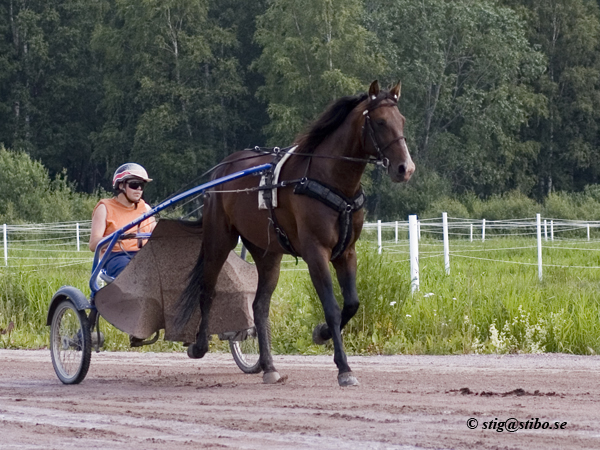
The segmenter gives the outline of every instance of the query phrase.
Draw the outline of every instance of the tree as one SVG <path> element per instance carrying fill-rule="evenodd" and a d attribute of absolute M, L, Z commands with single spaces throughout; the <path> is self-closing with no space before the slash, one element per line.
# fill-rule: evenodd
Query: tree
<path fill-rule="evenodd" d="M 253 61 L 259 58 L 262 49 L 254 39 L 257 18 L 266 12 L 268 0 L 257 0 L 250 2 L 243 0 L 212 0 L 209 12 L 209 20 L 213 21 L 221 28 L 231 30 L 236 36 L 236 45 L 229 49 L 231 56 L 238 61 L 238 72 L 245 90 L 236 97 L 235 112 L 237 114 L 238 132 L 230 142 L 234 149 L 248 148 L 265 145 L 265 137 L 262 129 L 268 124 L 269 120 L 264 102 L 257 101 L 257 91 L 265 82 L 264 77 L 257 71 L 251 69 Z"/>
<path fill-rule="evenodd" d="M 105 95 L 102 105 L 105 126 L 93 137 L 97 147 L 95 158 L 114 168 L 124 161 L 133 160 L 146 166 L 156 181 L 150 194 L 156 197 L 163 197 L 178 189 L 231 151 L 239 126 L 236 105 L 237 100 L 244 92 L 237 61 L 228 50 L 237 45 L 234 33 L 208 20 L 208 1 L 186 0 L 116 0 L 113 9 L 107 14 L 105 24 L 97 29 L 92 42 L 104 65 Z"/>
<path fill-rule="evenodd" d="M 87 0 L 48 1 L 30 0 L 11 0 L 0 5 L 0 10 L 4 13 L 0 19 L 1 47 L 0 91 L 3 102 L 0 106 L 0 140 L 15 149 L 25 151 L 34 157 L 42 159 L 53 174 L 60 173 L 66 167 L 70 176 L 86 189 L 93 190 L 96 184 L 95 171 L 91 163 L 91 147 L 88 135 L 98 126 L 95 105 L 98 101 L 100 82 L 88 44 L 100 4 Z"/>
<path fill-rule="evenodd" d="M 529 121 L 529 128 L 523 130 L 524 137 L 539 142 L 540 150 L 535 167 L 538 197 L 542 198 L 556 190 L 582 190 L 586 184 L 598 183 L 600 179 L 599 121 L 600 117 L 600 60 L 599 56 L 600 14 L 597 1 L 588 0 L 542 0 L 508 1 L 503 2 L 518 10 L 528 22 L 528 36 L 530 41 L 541 49 L 547 57 L 547 70 L 535 83 L 536 90 L 548 99 L 548 114 L 536 115 Z"/>
<path fill-rule="evenodd" d="M 403 83 L 403 97 L 401 109 L 407 118 L 407 129 L 413 143 L 411 149 L 418 166 L 424 166 L 451 180 L 454 192 L 474 191 L 483 196 L 518 188 L 527 193 L 531 190 L 531 165 L 535 160 L 538 148 L 535 142 L 520 141 L 519 129 L 535 113 L 544 114 L 544 98 L 533 92 L 530 83 L 544 71 L 544 57 L 527 42 L 525 25 L 514 11 L 489 0 L 478 2 L 466 1 L 425 0 L 417 2 L 406 0 L 390 0 L 370 3 L 369 27 L 377 33 L 381 47 L 389 66 L 388 80 L 402 79 Z"/>
<path fill-rule="evenodd" d="M 361 22 L 364 12 L 361 0 L 273 0 L 265 13 L 258 18 L 256 40 L 262 47 L 262 53 L 255 64 L 256 69 L 265 76 L 265 84 L 259 91 L 259 96 L 268 103 L 268 112 L 271 122 L 265 129 L 271 143 L 282 146 L 289 144 L 308 122 L 316 118 L 330 102 L 344 95 L 354 94 L 365 89 L 367 84 L 379 74 L 383 66 L 383 59 L 376 53 L 375 36 L 364 28 Z"/>

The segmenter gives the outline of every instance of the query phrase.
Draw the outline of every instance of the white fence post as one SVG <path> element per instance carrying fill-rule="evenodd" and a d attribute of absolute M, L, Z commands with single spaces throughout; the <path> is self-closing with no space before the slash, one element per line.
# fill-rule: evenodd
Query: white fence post
<path fill-rule="evenodd" d="M 473 242 L 473 225 L 471 222 L 470 227 L 470 242 Z"/>
<path fill-rule="evenodd" d="M 548 234 L 547 225 L 547 221 L 548 220 L 544 219 L 544 240 L 547 241 L 548 241 Z"/>
<path fill-rule="evenodd" d="M 378 248 L 378 254 L 381 254 L 382 252 L 382 245 L 381 226 L 381 220 L 378 220 L 377 223 L 377 230 Z"/>
<path fill-rule="evenodd" d="M 540 281 L 542 281 L 542 251 L 541 228 L 541 215 L 537 213 L 536 217 L 537 227 L 537 238 L 538 260 L 538 276 Z"/>
<path fill-rule="evenodd" d="M 443 227 L 443 238 L 444 256 L 445 270 L 447 275 L 451 274 L 450 273 L 450 268 L 449 249 L 448 226 L 448 222 L 447 213 L 443 211 L 442 215 Z"/>
<path fill-rule="evenodd" d="M 5 224 L 3 224 L 3 238 L 4 252 L 5 266 L 9 267 L 8 266 L 8 251 L 7 232 L 7 225 Z"/>
<path fill-rule="evenodd" d="M 590 241 L 590 226 L 588 222 L 587 227 L 587 240 Z"/>
<path fill-rule="evenodd" d="M 551 220 L 550 223 L 551 237 L 551 241 L 554 241 L 554 235 L 553 220 Z"/>
<path fill-rule="evenodd" d="M 484 218 L 482 221 L 482 242 L 486 241 L 485 240 L 485 231 L 486 221 Z"/>
<path fill-rule="evenodd" d="M 399 226 L 398 221 L 395 221 L 395 242 L 397 245 L 399 238 L 398 234 Z"/>
<path fill-rule="evenodd" d="M 421 238 L 421 223 L 418 219 L 417 221 L 417 225 L 418 239 L 420 242 Z"/>
<path fill-rule="evenodd" d="M 76 223 L 76 238 L 77 250 L 79 253 L 80 249 L 80 228 L 79 223 Z"/>
<path fill-rule="evenodd" d="M 417 215 L 409 215 L 409 232 L 410 266 L 411 288 L 411 292 L 413 293 L 419 290 L 419 244 L 417 219 Z"/>

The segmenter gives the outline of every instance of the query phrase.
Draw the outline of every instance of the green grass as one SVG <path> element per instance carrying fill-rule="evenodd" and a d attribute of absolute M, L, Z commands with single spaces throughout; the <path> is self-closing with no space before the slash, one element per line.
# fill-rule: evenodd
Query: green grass
<path fill-rule="evenodd" d="M 428 354 L 536 352 L 562 352 L 580 354 L 600 353 L 600 269 L 584 268 L 544 267 L 543 282 L 538 280 L 536 240 L 529 238 L 488 238 L 484 243 L 465 240 L 451 240 L 451 274 L 445 274 L 441 241 L 424 237 L 420 245 L 420 290 L 411 295 L 409 275 L 408 249 L 406 241 L 397 246 L 385 243 L 383 255 L 378 255 L 373 240 L 361 240 L 358 245 L 359 261 L 358 285 L 361 307 L 343 333 L 348 354 Z M 0 329 L 5 328 L 11 320 L 17 325 L 11 335 L 0 335 L 0 348 L 39 348 L 47 345 L 49 329 L 45 324 L 48 304 L 55 291 L 63 284 L 70 284 L 89 294 L 88 280 L 91 263 L 62 267 L 74 256 L 69 254 L 54 256 L 39 261 L 36 273 L 24 259 L 24 267 L 5 269 L 0 266 Z M 286 256 L 278 287 L 272 299 L 271 315 L 274 353 L 283 354 L 295 353 L 306 354 L 331 353 L 331 346 L 319 347 L 311 343 L 312 328 L 323 319 L 322 309 L 302 260 L 297 266 L 292 258 Z M 600 241 L 565 240 L 545 243 L 544 265 L 584 267 L 600 266 Z M 106 350 L 129 350 L 128 336 L 104 322 L 100 326 L 106 337 Z M 139 351 L 182 351 L 181 344 L 160 341 Z M 213 341 L 214 350 L 225 351 L 225 343 Z"/>

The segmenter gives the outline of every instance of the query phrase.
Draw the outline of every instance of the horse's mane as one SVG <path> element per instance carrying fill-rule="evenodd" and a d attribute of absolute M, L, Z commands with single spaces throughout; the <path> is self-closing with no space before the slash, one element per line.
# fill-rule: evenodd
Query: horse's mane
<path fill-rule="evenodd" d="M 350 113 L 356 106 L 367 98 L 367 93 L 357 95 L 342 97 L 329 106 L 329 107 L 310 127 L 307 132 L 299 136 L 296 140 L 298 147 L 298 153 L 311 153 L 333 132 L 342 124 Z"/>

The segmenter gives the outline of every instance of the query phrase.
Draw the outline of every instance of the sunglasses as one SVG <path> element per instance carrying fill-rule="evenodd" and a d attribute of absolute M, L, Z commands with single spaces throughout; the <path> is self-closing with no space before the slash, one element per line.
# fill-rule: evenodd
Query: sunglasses
<path fill-rule="evenodd" d="M 132 182 L 127 182 L 127 185 L 130 189 L 134 190 L 138 190 L 139 189 L 143 190 L 145 185 L 145 182 L 137 181 L 130 181 Z"/>

